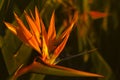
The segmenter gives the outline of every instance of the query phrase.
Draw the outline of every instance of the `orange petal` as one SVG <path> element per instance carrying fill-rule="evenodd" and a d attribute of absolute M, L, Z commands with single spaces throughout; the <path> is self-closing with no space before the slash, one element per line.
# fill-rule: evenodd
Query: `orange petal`
<path fill-rule="evenodd" d="M 50 64 L 56 64 L 54 63 L 56 59 L 64 48 L 66 44 L 69 37 L 70 33 L 71 32 L 74 25 L 77 20 L 77 17 L 78 13 L 75 13 L 74 17 L 69 27 L 64 31 L 60 37 L 60 38 L 57 39 L 59 40 L 63 40 L 55 50 L 50 60 Z"/>
<path fill-rule="evenodd" d="M 53 40 L 57 37 L 56 36 L 55 23 L 55 12 L 53 12 L 52 15 L 50 22 L 50 25 L 48 31 L 48 40 L 51 39 L 49 40 Z"/>
<path fill-rule="evenodd" d="M 44 36 L 42 38 L 42 59 L 45 63 L 47 60 L 48 59 L 49 59 L 48 47 L 47 46 Z"/>
<path fill-rule="evenodd" d="M 9 23 L 5 22 L 5 24 L 9 30 L 10 30 L 22 40 L 23 42 L 28 44 L 27 41 L 27 40 L 23 33 L 22 33 L 20 28 L 19 27 L 15 27 L 15 26 Z"/>
<path fill-rule="evenodd" d="M 37 27 L 38 27 L 35 23 L 25 11 L 25 16 L 28 23 L 32 32 L 32 33 L 36 38 L 39 44 L 40 44 L 40 32 Z"/>
<path fill-rule="evenodd" d="M 4 22 L 8 29 L 10 30 L 24 42 L 24 43 L 28 44 L 27 41 L 26 37 L 24 36 L 20 28 L 19 27 L 15 27 L 15 26 L 9 23 L 5 22 Z"/>
<path fill-rule="evenodd" d="M 15 19 L 17 20 L 18 26 L 19 26 L 21 30 L 24 30 L 22 31 L 25 35 L 27 40 L 28 39 L 33 35 L 29 32 L 29 31 L 25 26 L 21 19 L 18 17 L 16 13 L 14 13 Z"/>
<path fill-rule="evenodd" d="M 35 16 L 34 18 L 33 14 L 31 10 L 29 10 L 31 18 L 35 21 Z"/>
<path fill-rule="evenodd" d="M 40 17 L 39 12 L 36 6 L 35 8 L 35 22 L 37 26 L 38 31 L 40 32 L 38 33 L 41 33 L 40 24 Z"/>
<path fill-rule="evenodd" d="M 106 13 L 94 11 L 91 11 L 90 14 L 92 18 L 92 19 L 96 19 L 103 18 L 109 15 L 106 14 Z"/>
<path fill-rule="evenodd" d="M 78 19 L 78 13 L 77 11 L 74 15 L 73 20 L 71 22 L 69 27 L 62 33 L 58 39 L 59 40 L 63 39 L 66 35 L 70 33 L 74 25 Z"/>
<path fill-rule="evenodd" d="M 5 22 L 4 23 L 7 27 L 8 29 L 12 31 L 16 36 L 17 34 L 16 27 L 13 25 L 9 23 Z"/>
<path fill-rule="evenodd" d="M 47 34 L 44 23 L 43 22 L 41 18 L 40 19 L 41 24 L 40 27 L 41 25 L 41 30 L 42 36 L 44 36 L 47 46 L 48 44 L 48 39 Z"/>
<path fill-rule="evenodd" d="M 62 51 L 64 48 L 68 39 L 69 35 L 70 34 L 66 35 L 64 39 L 61 43 L 55 50 L 50 60 L 50 64 L 56 64 L 54 63 L 56 59 Z"/>
<path fill-rule="evenodd" d="M 30 45 L 31 46 L 40 53 L 41 53 L 39 46 L 39 44 L 36 40 L 35 36 L 33 36 L 25 26 L 21 19 L 14 13 L 15 18 L 17 21 L 19 28 L 18 26 L 17 34 L 20 39 L 24 42 Z"/>

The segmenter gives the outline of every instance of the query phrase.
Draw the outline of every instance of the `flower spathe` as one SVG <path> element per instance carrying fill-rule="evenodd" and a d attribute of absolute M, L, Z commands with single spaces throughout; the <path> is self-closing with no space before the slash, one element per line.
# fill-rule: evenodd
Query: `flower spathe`
<path fill-rule="evenodd" d="M 16 75 L 15 73 L 15 78 L 16 78 L 20 76 L 25 73 L 29 72 L 33 72 L 41 74 L 45 74 L 61 76 L 81 76 L 98 77 L 102 77 L 102 76 L 97 74 L 85 72 L 72 69 L 64 67 L 58 66 L 57 66 L 55 62 L 57 58 L 64 48 L 66 44 L 71 32 L 74 25 L 77 20 L 77 15 L 78 15 L 77 11 L 74 15 L 73 19 L 70 23 L 70 24 L 63 32 L 58 38 L 56 38 L 55 21 L 55 12 L 54 10 L 51 18 L 50 23 L 48 30 L 48 33 L 46 30 L 43 22 L 41 18 L 40 17 L 37 7 L 35 7 L 35 17 L 31 12 L 31 16 L 28 15 L 27 12 L 24 12 L 26 20 L 30 28 L 30 30 L 28 30 L 20 18 L 14 13 L 15 18 L 17 22 L 17 25 L 14 25 L 7 22 L 4 22 L 8 29 L 10 30 L 16 35 L 25 43 L 29 45 L 35 49 L 41 56 L 39 58 L 45 64 L 41 64 L 40 62 L 35 61 L 34 60 L 32 64 L 26 67 L 24 67 L 17 71 Z"/>

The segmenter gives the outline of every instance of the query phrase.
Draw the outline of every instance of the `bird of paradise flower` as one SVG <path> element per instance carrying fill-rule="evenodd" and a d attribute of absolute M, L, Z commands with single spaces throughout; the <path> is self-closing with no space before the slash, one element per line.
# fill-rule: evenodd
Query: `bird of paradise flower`
<path fill-rule="evenodd" d="M 56 61 L 57 58 L 64 48 L 70 35 L 70 31 L 71 32 L 74 25 L 77 20 L 77 14 L 76 12 L 69 26 L 63 32 L 58 38 L 56 38 L 55 21 L 55 12 L 53 12 L 50 22 L 49 28 L 48 29 L 48 33 L 46 30 L 43 22 L 41 18 L 40 17 L 37 7 L 35 7 L 35 17 L 31 12 L 31 16 L 29 16 L 27 12 L 23 12 L 25 13 L 26 20 L 30 28 L 30 30 L 28 30 L 21 19 L 14 13 L 15 18 L 17 22 L 17 25 L 14 25 L 10 23 L 6 22 L 4 22 L 8 29 L 10 30 L 22 40 L 22 41 L 30 46 L 36 50 L 41 56 L 39 56 L 39 58 L 41 61 L 42 62 L 34 60 L 33 63 L 26 67 L 24 67 L 18 70 L 14 75 L 14 79 L 16 79 L 20 76 L 28 72 L 32 72 L 40 74 L 45 74 L 61 76 L 73 76 L 80 77 L 84 76 L 89 77 L 104 77 L 101 75 L 92 73 L 81 71 L 80 71 L 73 69 L 61 66 L 55 65 L 57 64 Z"/>

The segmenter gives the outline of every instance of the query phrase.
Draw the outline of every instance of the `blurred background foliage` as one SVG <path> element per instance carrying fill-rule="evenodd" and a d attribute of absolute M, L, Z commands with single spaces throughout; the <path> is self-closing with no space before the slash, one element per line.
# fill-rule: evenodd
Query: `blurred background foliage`
<path fill-rule="evenodd" d="M 16 70 L 22 65 L 26 65 L 30 64 L 33 60 L 35 55 L 37 54 L 34 50 L 27 46 L 23 43 L 14 35 L 7 29 L 3 23 L 3 21 L 11 22 L 11 23 L 15 24 L 14 15 L 13 17 L 13 12 L 16 12 L 23 20 L 25 19 L 23 15 L 24 10 L 28 11 L 30 10 L 34 11 L 34 7 L 37 6 L 40 12 L 40 14 L 46 26 L 49 26 L 50 17 L 53 10 L 55 10 L 56 20 L 56 25 L 57 35 L 58 35 L 62 32 L 65 27 L 64 26 L 68 24 L 73 16 L 74 12 L 78 11 L 79 13 L 78 20 L 72 32 L 65 48 L 59 57 L 61 59 L 75 55 L 79 55 L 81 51 L 82 52 L 87 51 L 97 48 L 97 50 L 89 54 L 85 54 L 77 57 L 62 61 L 58 64 L 64 66 L 69 67 L 80 70 L 92 72 L 104 75 L 106 77 L 102 78 L 88 78 L 84 77 L 80 78 L 71 77 L 71 78 L 67 77 L 63 77 L 53 76 L 47 75 L 42 77 L 38 74 L 30 73 L 24 75 L 19 78 L 18 80 L 50 80 L 48 79 L 57 80 L 55 79 L 60 80 L 62 79 L 67 80 L 119 80 L 120 78 L 119 73 L 120 75 L 120 46 L 119 48 L 120 42 L 120 15 L 119 17 L 120 11 L 120 1 L 118 0 L 0 0 L 0 80 L 7 80 L 9 77 L 13 75 Z"/>

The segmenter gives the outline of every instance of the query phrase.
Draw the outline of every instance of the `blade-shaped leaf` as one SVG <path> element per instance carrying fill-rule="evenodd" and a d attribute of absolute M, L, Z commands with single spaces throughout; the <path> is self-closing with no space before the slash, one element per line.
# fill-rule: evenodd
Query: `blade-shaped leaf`
<path fill-rule="evenodd" d="M 14 58 L 13 57 L 14 53 L 16 52 L 20 45 L 21 45 L 20 40 L 17 39 L 15 35 L 14 35 L 8 30 L 7 29 L 6 34 L 4 38 L 4 44 L 3 42 L 4 47 L 3 45 L 1 49 L 3 57 L 3 58 L 5 62 L 5 64 L 9 75 L 10 74 L 11 75 L 15 70 L 17 66 Z M 12 48 L 11 46 L 12 44 Z M 13 46 L 13 44 L 14 44 L 14 45 Z"/>
<path fill-rule="evenodd" d="M 4 3 L 4 0 L 1 0 L 0 3 L 0 11 Z"/>
<path fill-rule="evenodd" d="M 100 54 L 98 51 L 95 51 L 95 54 L 91 54 L 91 57 L 93 65 L 94 71 L 96 68 L 96 72 L 99 73 L 103 74 L 105 76 L 104 80 L 115 80 L 114 73 L 113 74 L 112 70 L 109 65 Z M 88 38 L 88 41 L 91 47 L 94 48 L 94 46 L 90 40 Z M 103 79 L 98 79 L 101 80 Z"/>
<path fill-rule="evenodd" d="M 92 67 L 97 70 L 95 71 L 102 74 L 106 77 L 103 79 L 107 80 L 112 80 L 113 79 L 114 80 L 115 78 L 113 73 L 110 67 L 109 66 L 99 53 L 99 52 L 96 51 L 96 53 L 91 55 L 92 61 L 94 66 Z M 98 79 L 101 80 L 102 80 L 102 79 Z"/>

